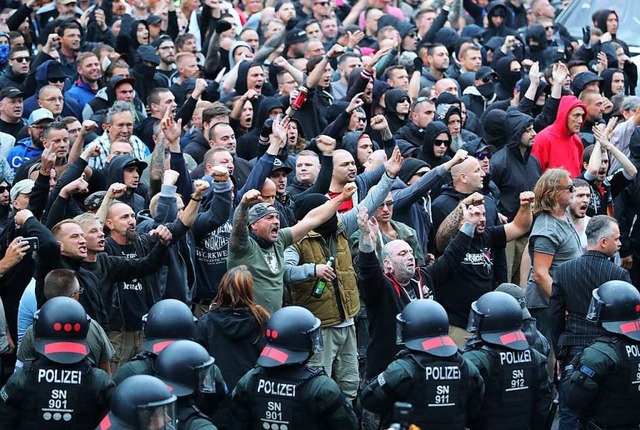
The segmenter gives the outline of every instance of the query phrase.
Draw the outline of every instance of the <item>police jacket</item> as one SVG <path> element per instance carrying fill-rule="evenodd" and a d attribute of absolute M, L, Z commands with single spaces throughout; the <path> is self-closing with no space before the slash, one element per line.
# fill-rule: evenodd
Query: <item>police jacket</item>
<path fill-rule="evenodd" d="M 517 351 L 480 342 L 476 344 L 474 349 L 466 352 L 462 355 L 476 365 L 484 380 L 486 393 L 482 407 L 482 411 L 478 416 L 468 427 L 472 430 L 500 430 L 537 429 L 544 430 L 551 402 L 551 391 L 548 379 L 546 367 L 547 360 L 544 356 L 531 348 L 521 351 Z"/>
<path fill-rule="evenodd" d="M 473 417 L 479 412 L 484 394 L 484 384 L 477 367 L 457 353 L 450 357 L 437 357 L 427 353 L 410 351 L 405 349 L 399 353 L 395 361 L 390 364 L 387 369 L 365 387 L 361 394 L 361 402 L 366 409 L 383 415 L 383 421 L 389 425 L 394 404 L 399 401 L 412 403 L 413 407 L 412 423 L 421 428 L 433 430 L 466 430 L 467 418 Z"/>
<path fill-rule="evenodd" d="M 327 376 L 321 368 L 308 368 L 302 365 L 292 365 L 269 369 L 258 366 L 248 372 L 239 382 L 232 394 L 233 408 L 232 421 L 234 429 L 245 430 L 261 430 L 264 424 L 279 425 L 285 424 L 290 429 L 326 429 L 357 430 L 358 422 L 350 403 L 341 392 L 336 382 Z"/>
<path fill-rule="evenodd" d="M 0 430 L 34 430 L 38 429 L 65 430 L 71 429 L 86 430 L 94 429 L 104 415 L 108 412 L 111 396 L 115 385 L 105 372 L 97 368 L 87 359 L 75 364 L 64 365 L 55 363 L 40 355 L 36 360 L 26 362 L 24 367 L 17 370 L 0 392 Z"/>
<path fill-rule="evenodd" d="M 640 410 L 638 406 L 640 399 L 640 391 L 638 387 L 640 383 L 640 375 L 637 371 L 640 367 L 640 344 L 622 336 L 605 336 L 598 339 L 577 356 L 572 363 L 574 369 L 572 373 L 567 375 L 563 385 L 567 393 L 566 399 L 567 405 L 579 413 L 582 420 L 594 422 L 599 428 L 615 428 L 626 429 L 637 428 L 640 424 Z"/>

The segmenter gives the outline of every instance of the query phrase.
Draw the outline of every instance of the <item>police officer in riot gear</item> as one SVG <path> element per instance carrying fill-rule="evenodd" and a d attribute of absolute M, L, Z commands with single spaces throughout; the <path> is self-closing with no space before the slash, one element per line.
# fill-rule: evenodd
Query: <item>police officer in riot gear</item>
<path fill-rule="evenodd" d="M 634 286 L 626 282 L 617 280 L 606 282 L 593 292 L 587 319 L 595 322 L 610 334 L 597 339 L 574 358 L 563 383 L 567 391 L 567 406 L 579 413 L 582 429 L 640 429 L 640 348 L 640 294 Z"/>
<path fill-rule="evenodd" d="M 27 360 L 24 365 L 13 374 L 0 392 L 0 429 L 49 429 L 53 430 L 60 429 L 93 429 L 108 410 L 114 384 L 107 374 L 86 358 L 89 351 L 86 341 L 90 319 L 80 303 L 68 297 L 58 297 L 48 300 L 36 314 L 34 324 L 35 345 L 37 356 L 34 360 Z"/>
<path fill-rule="evenodd" d="M 476 415 L 479 411 L 484 393 L 484 385 L 478 369 L 460 355 L 454 341 L 448 336 L 449 322 L 445 309 L 438 303 L 432 300 L 421 299 L 410 302 L 396 318 L 397 334 L 397 343 L 406 346 L 383 373 L 371 380 L 361 393 L 361 402 L 366 409 L 382 415 L 382 421 L 389 424 L 395 401 L 412 403 L 413 407 L 411 422 L 421 428 L 437 430 L 465 430 L 468 419 Z"/>
<path fill-rule="evenodd" d="M 248 372 L 238 383 L 232 394 L 234 429 L 246 429 L 261 430 L 270 425 L 269 429 L 329 429 L 354 430 L 358 428 L 358 422 L 350 403 L 333 380 L 325 374 L 323 368 L 309 367 L 305 365 L 314 353 L 323 349 L 320 321 L 307 309 L 296 306 L 289 306 L 276 311 L 269 320 L 265 335 L 267 343 L 258 360 L 258 366 Z"/>
<path fill-rule="evenodd" d="M 529 346 L 526 336 L 522 331 L 522 310 L 516 299 L 507 293 L 494 291 L 482 295 L 477 301 L 473 302 L 467 330 L 476 335 L 465 346 L 464 357 L 473 362 L 480 371 L 485 384 L 485 395 L 480 414 L 469 424 L 471 430 L 544 429 L 552 399 L 546 368 L 547 359 Z"/>
<path fill-rule="evenodd" d="M 178 397 L 176 416 L 178 430 L 217 430 L 211 420 L 199 409 L 199 403 L 205 400 L 203 396 L 216 394 L 219 390 L 226 391 L 226 386 L 216 387 L 215 373 L 216 366 L 213 359 L 204 347 L 197 343 L 187 340 L 182 340 L 175 342 L 163 349 L 156 361 L 156 367 L 157 377 L 171 387 L 174 395 Z"/>
<path fill-rule="evenodd" d="M 143 323 L 143 351 L 138 354 L 129 362 L 121 366 L 114 378 L 114 383 L 119 384 L 127 377 L 140 374 L 155 375 L 154 363 L 159 353 L 168 345 L 177 340 L 194 340 L 196 333 L 196 319 L 187 305 L 180 301 L 173 299 L 164 299 L 152 306 L 148 313 L 142 317 Z"/>
<path fill-rule="evenodd" d="M 146 375 L 136 375 L 126 379 L 115 389 L 111 402 L 111 410 L 102 420 L 96 430 L 174 430 L 176 397 L 171 393 L 165 383 L 152 376 Z"/>

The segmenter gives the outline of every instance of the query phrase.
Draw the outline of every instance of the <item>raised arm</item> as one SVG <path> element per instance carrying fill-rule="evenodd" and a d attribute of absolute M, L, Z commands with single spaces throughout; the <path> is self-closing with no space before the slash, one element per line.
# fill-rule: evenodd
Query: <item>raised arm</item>
<path fill-rule="evenodd" d="M 445 250 L 451 239 L 458 230 L 463 219 L 465 209 L 469 206 L 476 206 L 484 204 L 484 197 L 481 193 L 476 192 L 462 200 L 454 210 L 443 220 L 438 229 L 436 235 L 436 250 L 441 253 Z"/>
<path fill-rule="evenodd" d="M 194 189 L 193 193 L 190 198 L 189 202 L 182 213 L 180 214 L 179 218 L 183 224 L 187 227 L 191 227 L 195 221 L 199 210 L 202 197 L 206 192 L 209 188 L 209 182 L 201 180 L 195 180 L 194 183 Z"/>
<path fill-rule="evenodd" d="M 260 201 L 260 191 L 253 189 L 248 191 L 244 194 L 240 203 L 234 213 L 233 225 L 229 243 L 229 250 L 239 251 L 248 245 L 249 229 L 247 224 L 248 218 L 248 214 L 250 207 Z"/>
<path fill-rule="evenodd" d="M 600 127 L 594 127 L 594 134 L 596 138 L 596 146 L 592 154 L 595 153 L 599 144 L 604 149 L 610 152 L 611 154 L 623 168 L 625 176 L 629 179 L 634 179 L 638 172 L 636 167 L 625 154 L 613 145 L 611 143 L 603 131 Z M 591 159 L 590 161 L 590 168 L 591 166 Z"/>
<path fill-rule="evenodd" d="M 344 47 L 338 44 L 334 44 L 331 48 L 327 53 L 311 72 L 307 78 L 307 88 L 311 89 L 316 87 L 320 81 L 325 70 L 327 64 L 330 60 L 338 57 L 344 53 Z"/>
<path fill-rule="evenodd" d="M 353 182 L 345 185 L 341 194 L 341 195 L 334 199 L 328 201 L 322 205 L 312 210 L 301 220 L 291 228 L 293 238 L 293 242 L 299 242 L 307 233 L 325 222 L 335 214 L 339 206 L 344 202 L 350 199 L 356 191 L 356 186 Z"/>
<path fill-rule="evenodd" d="M 531 227 L 533 219 L 532 208 L 531 206 L 535 198 L 534 193 L 530 191 L 527 191 L 520 193 L 520 207 L 513 221 L 504 226 L 506 239 L 507 242 L 514 240 L 527 234 Z"/>

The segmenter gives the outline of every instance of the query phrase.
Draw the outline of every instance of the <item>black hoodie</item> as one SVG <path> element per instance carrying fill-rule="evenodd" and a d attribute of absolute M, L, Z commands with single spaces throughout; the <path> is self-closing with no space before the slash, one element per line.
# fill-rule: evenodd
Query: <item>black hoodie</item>
<path fill-rule="evenodd" d="M 505 122 L 507 131 L 506 146 L 494 154 L 491 160 L 490 167 L 491 178 L 501 191 L 499 206 L 499 212 L 512 221 L 519 209 L 519 194 L 524 191 L 533 191 L 536 183 L 542 173 L 541 165 L 536 158 L 531 155 L 531 148 L 527 148 L 523 156 L 519 147 L 521 137 L 525 129 L 534 122 L 533 118 L 514 109 L 510 109 L 507 113 Z"/>
<path fill-rule="evenodd" d="M 507 100 L 513 98 L 513 91 L 517 83 L 521 78 L 521 73 L 511 71 L 511 63 L 518 60 L 510 56 L 506 56 L 497 61 L 495 69 L 498 76 L 498 82 L 495 86 L 495 91 L 497 96 L 497 100 Z"/>
<path fill-rule="evenodd" d="M 410 101 L 408 94 L 405 90 L 397 88 L 391 88 L 385 92 L 385 109 L 386 113 L 385 116 L 387 119 L 391 132 L 394 133 L 409 122 L 408 117 L 408 112 L 402 120 L 398 115 L 396 108 L 398 103 L 405 99 Z"/>
<path fill-rule="evenodd" d="M 107 171 L 106 184 L 107 189 L 112 183 L 124 183 L 124 167 L 132 162 L 137 161 L 132 155 L 119 155 L 112 158 Z M 137 189 L 128 189 L 125 195 L 118 200 L 132 207 L 132 208 L 136 214 L 147 207 L 145 197 L 139 194 Z M 139 171 L 140 177 L 143 171 Z"/>

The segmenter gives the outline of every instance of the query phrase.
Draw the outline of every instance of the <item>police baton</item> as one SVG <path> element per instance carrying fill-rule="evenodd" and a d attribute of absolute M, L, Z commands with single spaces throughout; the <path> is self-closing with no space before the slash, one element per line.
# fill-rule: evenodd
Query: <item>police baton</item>
<path fill-rule="evenodd" d="M 551 430 L 554 420 L 559 405 L 559 401 L 556 397 L 552 402 L 550 406 L 549 412 L 546 423 L 545 428 L 545 430 Z"/>

